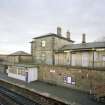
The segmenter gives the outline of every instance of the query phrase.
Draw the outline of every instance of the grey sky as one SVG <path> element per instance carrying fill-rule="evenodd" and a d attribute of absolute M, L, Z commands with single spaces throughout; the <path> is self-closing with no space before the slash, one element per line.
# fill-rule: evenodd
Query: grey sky
<path fill-rule="evenodd" d="M 30 45 L 29 43 L 33 37 L 51 32 L 57 33 L 56 32 L 56 27 L 61 25 L 63 34 L 64 36 L 66 32 L 66 30 L 70 30 L 71 34 L 71 39 L 75 40 L 77 42 L 81 42 L 81 34 L 86 32 L 87 36 L 87 41 L 93 41 L 102 36 L 105 36 L 105 0 L 0 0 L 0 52 L 3 53 L 10 53 L 14 51 L 21 50 L 27 51 L 30 52 Z"/>

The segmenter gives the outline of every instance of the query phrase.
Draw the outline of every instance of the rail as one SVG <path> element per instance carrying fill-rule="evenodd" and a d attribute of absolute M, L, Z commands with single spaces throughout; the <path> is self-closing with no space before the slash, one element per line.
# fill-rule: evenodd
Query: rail
<path fill-rule="evenodd" d="M 18 104 L 21 105 L 41 105 L 39 104 L 34 101 L 23 96 L 9 90 L 1 86 L 0 87 L 0 93 L 5 95 L 12 99 L 14 101 Z"/>

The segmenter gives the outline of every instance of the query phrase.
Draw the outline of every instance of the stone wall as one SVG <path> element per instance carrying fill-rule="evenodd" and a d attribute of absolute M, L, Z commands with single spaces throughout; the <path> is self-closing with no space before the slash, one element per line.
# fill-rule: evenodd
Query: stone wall
<path fill-rule="evenodd" d="M 16 63 L 19 63 L 19 56 L 8 56 L 8 62 L 10 63 L 14 63 L 12 64 Z"/>
<path fill-rule="evenodd" d="M 56 53 L 54 54 L 55 58 L 55 65 L 71 65 L 71 61 L 70 57 L 71 56 L 69 51 L 69 53 L 65 52 L 61 52 L 63 53 Z"/>
<path fill-rule="evenodd" d="M 8 62 L 10 63 L 14 63 L 12 64 L 17 63 L 31 63 L 32 61 L 32 56 L 30 55 L 25 55 L 27 56 L 23 55 L 16 55 L 18 56 L 13 55 L 15 56 L 11 55 L 13 56 L 8 56 Z"/>
<path fill-rule="evenodd" d="M 20 58 L 20 62 L 23 63 L 31 63 L 32 61 L 32 56 L 31 55 L 29 56 L 21 56 Z"/>
<path fill-rule="evenodd" d="M 37 39 L 33 39 L 35 40 L 31 43 L 31 50 L 33 61 L 34 63 L 39 64 L 54 64 L 54 60 L 55 62 L 54 57 L 54 51 L 57 50 L 63 46 L 69 44 L 70 44 L 72 43 L 67 40 L 60 38 L 59 38 L 55 36 L 48 36 L 46 37 L 42 37 Z M 42 45 L 42 41 L 45 41 L 45 46 L 43 47 Z"/>
<path fill-rule="evenodd" d="M 32 42 L 34 43 L 31 43 L 31 49 L 32 57 L 34 62 L 39 64 L 42 63 L 52 64 L 52 37 L 46 37 L 48 38 L 44 37 L 42 38 L 36 39 Z M 42 41 L 45 41 L 45 47 L 42 47 L 41 43 L 42 45 Z M 42 55 L 45 55 L 45 58 L 42 57 Z M 43 60 L 44 59 L 46 60 Z"/>
<path fill-rule="evenodd" d="M 54 50 L 57 50 L 65 45 L 72 44 L 72 42 L 66 40 L 56 37 L 54 39 Z"/>
<path fill-rule="evenodd" d="M 5 61 L 7 61 L 7 55 L 0 55 L 0 62 Z"/>
<path fill-rule="evenodd" d="M 80 51 L 72 52 L 68 51 L 68 52 L 55 53 L 55 64 L 58 65 L 67 65 L 79 67 L 90 67 L 93 68 L 91 67 L 97 68 L 97 67 L 101 68 L 105 68 L 105 51 L 94 51 L 94 53 L 91 49 L 90 51 Z"/>
<path fill-rule="evenodd" d="M 63 86 L 67 87 L 81 90 L 86 91 L 88 91 L 94 87 L 98 84 L 105 83 L 105 71 L 87 70 L 89 69 L 77 69 L 64 66 L 55 66 L 41 65 L 43 66 L 39 66 L 39 80 L 42 81 L 49 83 Z"/>
<path fill-rule="evenodd" d="M 0 73 L 6 73 L 7 66 L 5 65 L 1 65 L 0 63 Z"/>

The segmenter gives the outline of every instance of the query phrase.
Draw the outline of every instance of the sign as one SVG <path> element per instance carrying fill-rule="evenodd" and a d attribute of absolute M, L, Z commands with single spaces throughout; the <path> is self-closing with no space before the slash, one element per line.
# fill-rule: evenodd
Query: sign
<path fill-rule="evenodd" d="M 55 73 L 55 70 L 51 69 L 50 72 Z"/>
<path fill-rule="evenodd" d="M 72 85 L 75 85 L 75 82 L 73 80 Z"/>
<path fill-rule="evenodd" d="M 67 83 L 71 84 L 72 80 L 71 82 L 71 77 L 67 77 Z"/>
<path fill-rule="evenodd" d="M 75 79 L 74 81 L 72 77 L 64 76 L 64 83 L 75 85 Z"/>

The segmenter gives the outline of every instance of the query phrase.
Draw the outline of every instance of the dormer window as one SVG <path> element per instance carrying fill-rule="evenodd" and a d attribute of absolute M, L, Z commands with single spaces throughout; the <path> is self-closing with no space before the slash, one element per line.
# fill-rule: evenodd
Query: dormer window
<path fill-rule="evenodd" d="M 46 46 L 46 41 L 42 40 L 44 41 L 41 41 L 41 46 L 44 47 Z"/>

